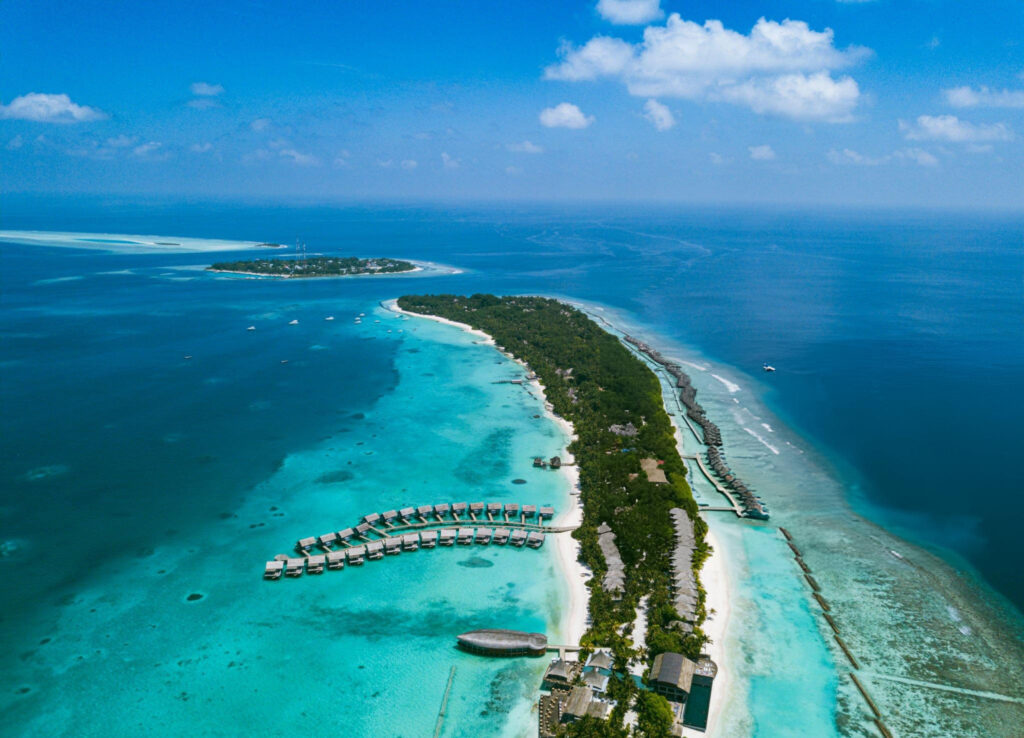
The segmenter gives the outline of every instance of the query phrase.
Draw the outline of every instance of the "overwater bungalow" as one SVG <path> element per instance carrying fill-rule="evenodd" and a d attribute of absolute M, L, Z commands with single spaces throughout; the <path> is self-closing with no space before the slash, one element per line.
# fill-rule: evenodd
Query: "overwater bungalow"
<path fill-rule="evenodd" d="M 559 469 L 562 463 L 560 456 L 555 456 L 550 458 L 549 464 L 552 469 Z"/>
<path fill-rule="evenodd" d="M 507 543 L 510 533 L 509 529 L 505 528 L 496 528 L 493 535 L 492 542 L 497 545 L 504 545 Z"/>
<path fill-rule="evenodd" d="M 400 537 L 389 537 L 384 540 L 384 551 L 386 555 L 396 555 L 401 552 L 402 540 Z"/>
<path fill-rule="evenodd" d="M 364 538 L 368 537 L 366 535 L 370 530 L 371 526 L 365 522 L 361 523 L 355 527 L 355 535 Z"/>
<path fill-rule="evenodd" d="M 528 535 L 523 530 L 515 529 L 510 533 L 509 543 L 513 546 L 518 547 L 522 547 L 526 541 Z"/>
<path fill-rule="evenodd" d="M 421 546 L 426 549 L 436 547 L 438 538 L 438 531 L 427 531 L 421 534 Z"/>
<path fill-rule="evenodd" d="M 531 519 L 536 517 L 537 509 L 537 505 L 523 505 L 521 510 L 522 512 L 522 517 L 525 519 Z"/>
<path fill-rule="evenodd" d="M 467 503 L 463 502 L 459 502 L 451 504 L 451 513 L 454 515 L 458 515 L 465 514 L 468 508 Z"/>
<path fill-rule="evenodd" d="M 366 546 L 367 558 L 371 560 L 378 560 L 384 557 L 384 543 L 379 540 L 367 542 Z"/>
<path fill-rule="evenodd" d="M 434 506 L 434 513 L 439 519 L 443 519 L 450 511 L 451 507 L 448 503 L 441 503 Z"/>
<path fill-rule="evenodd" d="M 532 531 L 527 534 L 526 544 L 528 547 L 535 548 L 539 548 L 543 545 L 546 535 L 537 531 Z"/>
<path fill-rule="evenodd" d="M 307 559 L 306 565 L 307 573 L 312 574 L 322 574 L 326 563 L 326 558 L 324 554 L 310 555 Z"/>
<path fill-rule="evenodd" d="M 362 521 L 363 522 L 371 526 L 375 525 L 375 524 L 381 520 L 381 515 L 378 513 L 371 513 L 363 516 Z"/>
<path fill-rule="evenodd" d="M 492 528 L 482 527 L 476 530 L 475 541 L 477 544 L 486 545 L 490 542 L 492 535 Z"/>
<path fill-rule="evenodd" d="M 362 546 L 355 546 L 344 551 L 349 565 L 354 566 L 362 565 L 366 554 L 366 547 Z"/>
<path fill-rule="evenodd" d="M 432 516 L 434 510 L 433 505 L 420 505 L 416 511 L 419 518 L 424 522 L 428 522 L 428 517 Z"/>
<path fill-rule="evenodd" d="M 327 568 L 333 570 L 343 569 L 346 556 L 345 551 L 331 551 L 326 554 Z"/>
<path fill-rule="evenodd" d="M 286 563 L 285 575 L 289 577 L 298 577 L 303 574 L 305 567 L 305 558 L 289 558 Z"/>
<path fill-rule="evenodd" d="M 312 547 L 316 545 L 317 541 L 316 537 L 306 537 L 308 538 L 299 539 L 297 542 L 295 547 L 297 551 L 309 551 Z"/>
<path fill-rule="evenodd" d="M 415 533 L 411 533 L 402 536 L 402 548 L 406 551 L 418 551 L 420 540 L 419 534 Z"/>
<path fill-rule="evenodd" d="M 495 515 L 500 515 L 502 511 L 502 503 L 498 502 L 491 502 L 487 504 L 486 509 L 488 517 Z"/>
<path fill-rule="evenodd" d="M 552 518 L 554 514 L 554 508 L 551 506 L 541 506 L 538 511 L 538 514 L 541 520 L 548 519 Z"/>
<path fill-rule="evenodd" d="M 533 460 L 533 466 L 536 468 L 542 468 L 546 467 L 546 463 L 543 457 L 535 457 Z"/>
<path fill-rule="evenodd" d="M 264 579 L 271 580 L 275 580 L 281 578 L 285 568 L 285 562 L 275 560 L 273 561 L 268 561 L 265 566 Z"/>
<path fill-rule="evenodd" d="M 519 513 L 519 503 L 506 503 L 504 506 L 504 512 L 507 517 L 518 517 Z"/>
<path fill-rule="evenodd" d="M 441 546 L 451 546 L 454 544 L 457 534 L 456 529 L 442 529 L 439 533 L 439 542 Z"/>
<path fill-rule="evenodd" d="M 398 516 L 398 511 L 393 509 L 382 513 L 382 522 L 387 526 L 394 525 L 395 521 Z"/>
<path fill-rule="evenodd" d="M 483 502 L 475 502 L 469 504 L 469 512 L 474 520 L 483 513 L 485 507 Z"/>
<path fill-rule="evenodd" d="M 458 528 L 457 543 L 460 545 L 469 545 L 472 543 L 474 535 L 474 530 L 471 528 Z"/>
<path fill-rule="evenodd" d="M 406 507 L 399 510 L 399 515 L 400 519 L 406 522 L 411 522 L 415 514 L 415 508 L 411 507 Z"/>
<path fill-rule="evenodd" d="M 320 546 L 326 550 L 331 550 L 331 545 L 337 541 L 337 532 L 331 532 L 321 535 L 318 539 Z"/>
<path fill-rule="evenodd" d="M 338 540 L 343 541 L 347 541 L 352 538 L 356 535 L 354 528 L 346 528 L 339 531 L 337 535 Z"/>

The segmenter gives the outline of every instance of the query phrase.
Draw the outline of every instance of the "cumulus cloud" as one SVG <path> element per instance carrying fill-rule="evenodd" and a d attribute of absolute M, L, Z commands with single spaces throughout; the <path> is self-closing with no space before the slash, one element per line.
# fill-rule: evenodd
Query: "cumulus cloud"
<path fill-rule="evenodd" d="M 597 12 L 605 19 L 614 24 L 623 25 L 638 25 L 661 19 L 664 15 L 660 5 L 660 0 L 599 0 L 596 7 Z"/>
<path fill-rule="evenodd" d="M 0 104 L 0 118 L 28 120 L 36 122 L 59 123 L 74 123 L 100 120 L 108 117 L 105 113 L 97 109 L 76 104 L 65 94 L 30 93 L 15 98 L 7 105 Z"/>
<path fill-rule="evenodd" d="M 967 86 L 963 86 L 943 90 L 943 94 L 948 104 L 960 108 L 978 107 L 1001 108 L 1024 108 L 1024 90 L 1011 90 L 1007 89 L 995 90 L 982 86 L 977 89 Z"/>
<path fill-rule="evenodd" d="M 938 159 L 932 154 L 920 148 L 906 148 L 896 151 L 893 155 L 896 159 L 907 160 L 922 166 L 929 167 L 937 166 L 939 163 Z"/>
<path fill-rule="evenodd" d="M 971 143 L 1001 141 L 1007 141 L 1013 139 L 1013 133 L 1005 123 L 985 124 L 976 124 L 964 121 L 953 115 L 942 115 L 936 116 L 920 115 L 913 124 L 900 120 L 898 126 L 908 140 L 932 140 L 959 143 Z"/>
<path fill-rule="evenodd" d="M 314 166 L 319 165 L 319 160 L 315 156 L 301 152 L 294 148 L 288 147 L 278 148 L 278 156 L 300 166 Z"/>
<path fill-rule="evenodd" d="M 107 146 L 113 148 L 126 148 L 134 145 L 138 137 L 122 134 L 116 137 L 109 138 L 105 141 Z"/>
<path fill-rule="evenodd" d="M 400 165 L 403 169 L 408 170 L 412 170 L 417 168 L 418 164 L 416 160 L 407 159 L 402 161 Z"/>
<path fill-rule="evenodd" d="M 776 159 L 776 154 L 770 145 L 758 145 L 748 147 L 750 158 L 759 161 L 768 161 Z"/>
<path fill-rule="evenodd" d="M 133 152 L 136 156 L 145 157 L 156 153 L 162 146 L 161 142 L 150 141 L 134 148 Z"/>
<path fill-rule="evenodd" d="M 260 118 L 253 120 L 250 124 L 250 128 L 254 131 L 258 132 L 263 131 L 270 127 L 271 123 L 270 119 L 266 118 Z"/>
<path fill-rule="evenodd" d="M 830 162 L 841 165 L 876 166 L 886 163 L 890 160 L 891 156 L 873 157 L 866 156 L 847 148 L 840 150 L 833 149 L 828 152 L 827 157 Z"/>
<path fill-rule="evenodd" d="M 455 158 L 450 156 L 447 152 L 442 152 L 441 156 L 443 167 L 450 169 L 459 168 L 460 164 L 459 160 Z"/>
<path fill-rule="evenodd" d="M 534 144 L 528 140 L 517 143 L 509 144 L 506 147 L 509 152 L 517 153 L 538 154 L 543 153 L 544 149 L 541 146 Z"/>
<path fill-rule="evenodd" d="M 16 150 L 22 148 L 23 144 L 23 138 L 19 135 L 17 135 L 10 139 L 6 145 L 7 150 Z"/>
<path fill-rule="evenodd" d="M 785 20 L 780 23 L 760 18 L 747 35 L 726 28 L 719 20 L 707 20 L 702 26 L 672 13 L 664 26 L 649 26 L 644 30 L 643 40 L 635 44 L 608 36 L 596 36 L 579 48 L 567 43 L 560 50 L 561 61 L 545 69 L 545 79 L 577 82 L 611 77 L 622 81 L 631 95 L 650 97 L 678 97 L 686 99 L 724 101 L 748 106 L 759 113 L 776 114 L 794 118 L 838 122 L 849 120 L 861 94 L 856 81 L 847 76 L 834 80 L 831 71 L 853 65 L 870 52 L 862 47 L 836 48 L 832 30 L 814 31 L 803 21 Z"/>
<path fill-rule="evenodd" d="M 564 102 L 554 107 L 544 109 L 539 116 L 540 122 L 547 127 L 562 127 L 572 129 L 583 129 L 594 123 L 594 117 L 585 115 L 576 105 Z"/>
<path fill-rule="evenodd" d="M 652 123 L 658 131 L 663 131 L 668 130 L 676 124 L 675 118 L 669 108 L 663 104 L 652 98 L 647 101 L 644 106 L 644 117 Z"/>
<path fill-rule="evenodd" d="M 206 153 L 212 151 L 214 147 L 211 142 L 205 142 L 203 143 L 195 143 L 190 146 L 190 151 L 197 153 Z"/>
<path fill-rule="evenodd" d="M 193 82 L 190 87 L 192 94 L 199 96 L 204 96 L 208 97 L 217 96 L 224 92 L 224 87 L 219 84 L 213 84 L 205 82 Z"/>

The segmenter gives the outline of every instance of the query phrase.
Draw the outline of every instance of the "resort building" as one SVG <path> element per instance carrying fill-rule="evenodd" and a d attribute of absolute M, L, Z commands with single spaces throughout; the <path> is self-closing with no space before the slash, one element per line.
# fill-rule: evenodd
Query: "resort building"
<path fill-rule="evenodd" d="M 308 574 L 322 574 L 326 563 L 326 557 L 322 554 L 308 556 L 306 563 L 306 569 Z"/>
<path fill-rule="evenodd" d="M 602 522 L 597 528 L 598 538 L 598 544 L 604 556 L 607 568 L 602 585 L 604 590 L 610 594 L 614 599 L 620 599 L 625 590 L 625 568 L 615 542 L 616 537 L 607 523 Z"/>
<path fill-rule="evenodd" d="M 470 652 L 484 655 L 499 656 L 541 656 L 546 652 L 548 643 L 547 638 L 544 634 L 500 629 L 482 629 L 461 634 L 457 638 L 459 647 Z"/>
<path fill-rule="evenodd" d="M 283 574 L 285 567 L 285 562 L 275 560 L 273 561 L 268 561 L 265 566 L 264 579 L 273 580 L 279 579 Z"/>
<path fill-rule="evenodd" d="M 329 569 L 334 570 L 343 569 L 346 556 L 345 551 L 331 551 L 326 554 L 327 568 Z"/>
<path fill-rule="evenodd" d="M 682 724 L 686 727 L 702 730 L 706 728 L 713 682 L 717 672 L 717 666 L 707 655 L 702 655 L 698 662 L 693 662 L 684 655 L 676 653 L 662 653 L 655 657 L 648 679 L 648 689 L 665 697 L 671 702 L 682 705 L 682 709 L 676 708 L 675 712 L 680 715 Z"/>

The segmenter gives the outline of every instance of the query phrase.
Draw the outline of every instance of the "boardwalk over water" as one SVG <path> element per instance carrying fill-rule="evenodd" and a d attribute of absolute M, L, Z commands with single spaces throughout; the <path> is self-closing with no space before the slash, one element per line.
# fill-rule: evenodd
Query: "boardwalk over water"
<path fill-rule="evenodd" d="M 546 523 L 555 516 L 554 507 L 546 506 L 475 502 L 427 505 L 364 515 L 359 523 L 352 527 L 299 539 L 294 548 L 295 554 L 279 554 L 265 565 L 264 578 L 274 580 L 284 577 L 300 577 L 303 573 L 318 574 L 326 569 L 333 570 L 362 565 L 366 559 L 373 560 L 426 548 L 481 545 L 510 546 L 516 548 L 541 548 L 546 535 L 571 532 L 578 526 L 557 526 Z"/>

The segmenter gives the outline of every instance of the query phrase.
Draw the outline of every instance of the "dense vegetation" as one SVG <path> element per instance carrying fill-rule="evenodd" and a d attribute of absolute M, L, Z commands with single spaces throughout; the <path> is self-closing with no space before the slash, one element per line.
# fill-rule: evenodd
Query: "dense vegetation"
<path fill-rule="evenodd" d="M 672 625 L 681 619 L 674 608 L 670 589 L 671 555 L 676 541 L 668 510 L 681 506 L 693 520 L 697 545 L 693 559 L 696 574 L 709 553 L 705 541 L 706 523 L 698 516 L 656 375 L 620 342 L 575 308 L 547 298 L 437 295 L 400 297 L 401 309 L 445 317 L 487 332 L 508 352 L 527 363 L 543 384 L 554 411 L 574 424 L 578 437 L 570 448 L 579 466 L 584 514 L 583 525 L 572 534 L 581 542 L 581 558 L 593 571 L 590 605 L 591 626 L 581 642 L 584 647 L 604 646 L 612 648 L 616 669 L 622 673 L 631 658 L 648 658 L 665 651 L 681 652 L 696 659 L 706 639 L 699 626 L 704 616 L 704 593 L 701 587 L 694 631 L 688 634 Z M 601 588 L 606 564 L 597 542 L 597 528 L 604 521 L 612 527 L 627 572 L 625 593 L 618 601 Z M 648 594 L 647 653 L 638 653 L 629 637 L 638 601 Z M 617 679 L 610 684 L 611 697 L 620 701 L 612 724 L 604 728 L 612 732 L 637 689 L 630 679 Z M 661 460 L 669 484 L 652 484 L 641 469 L 640 460 L 646 458 Z M 570 728 L 570 734 L 614 735 L 588 722 Z M 636 436 L 621 436 L 610 431 L 610 426 L 630 423 L 638 429 Z M 650 712 L 661 713 L 654 700 Z M 652 716 L 652 726 L 661 722 Z"/>
<path fill-rule="evenodd" d="M 259 259 L 245 261 L 221 262 L 211 265 L 207 270 L 248 273 L 284 277 L 317 277 L 393 273 L 412 271 L 416 267 L 411 262 L 386 258 L 364 259 L 356 257 L 313 257 L 306 259 L 295 258 Z"/>

